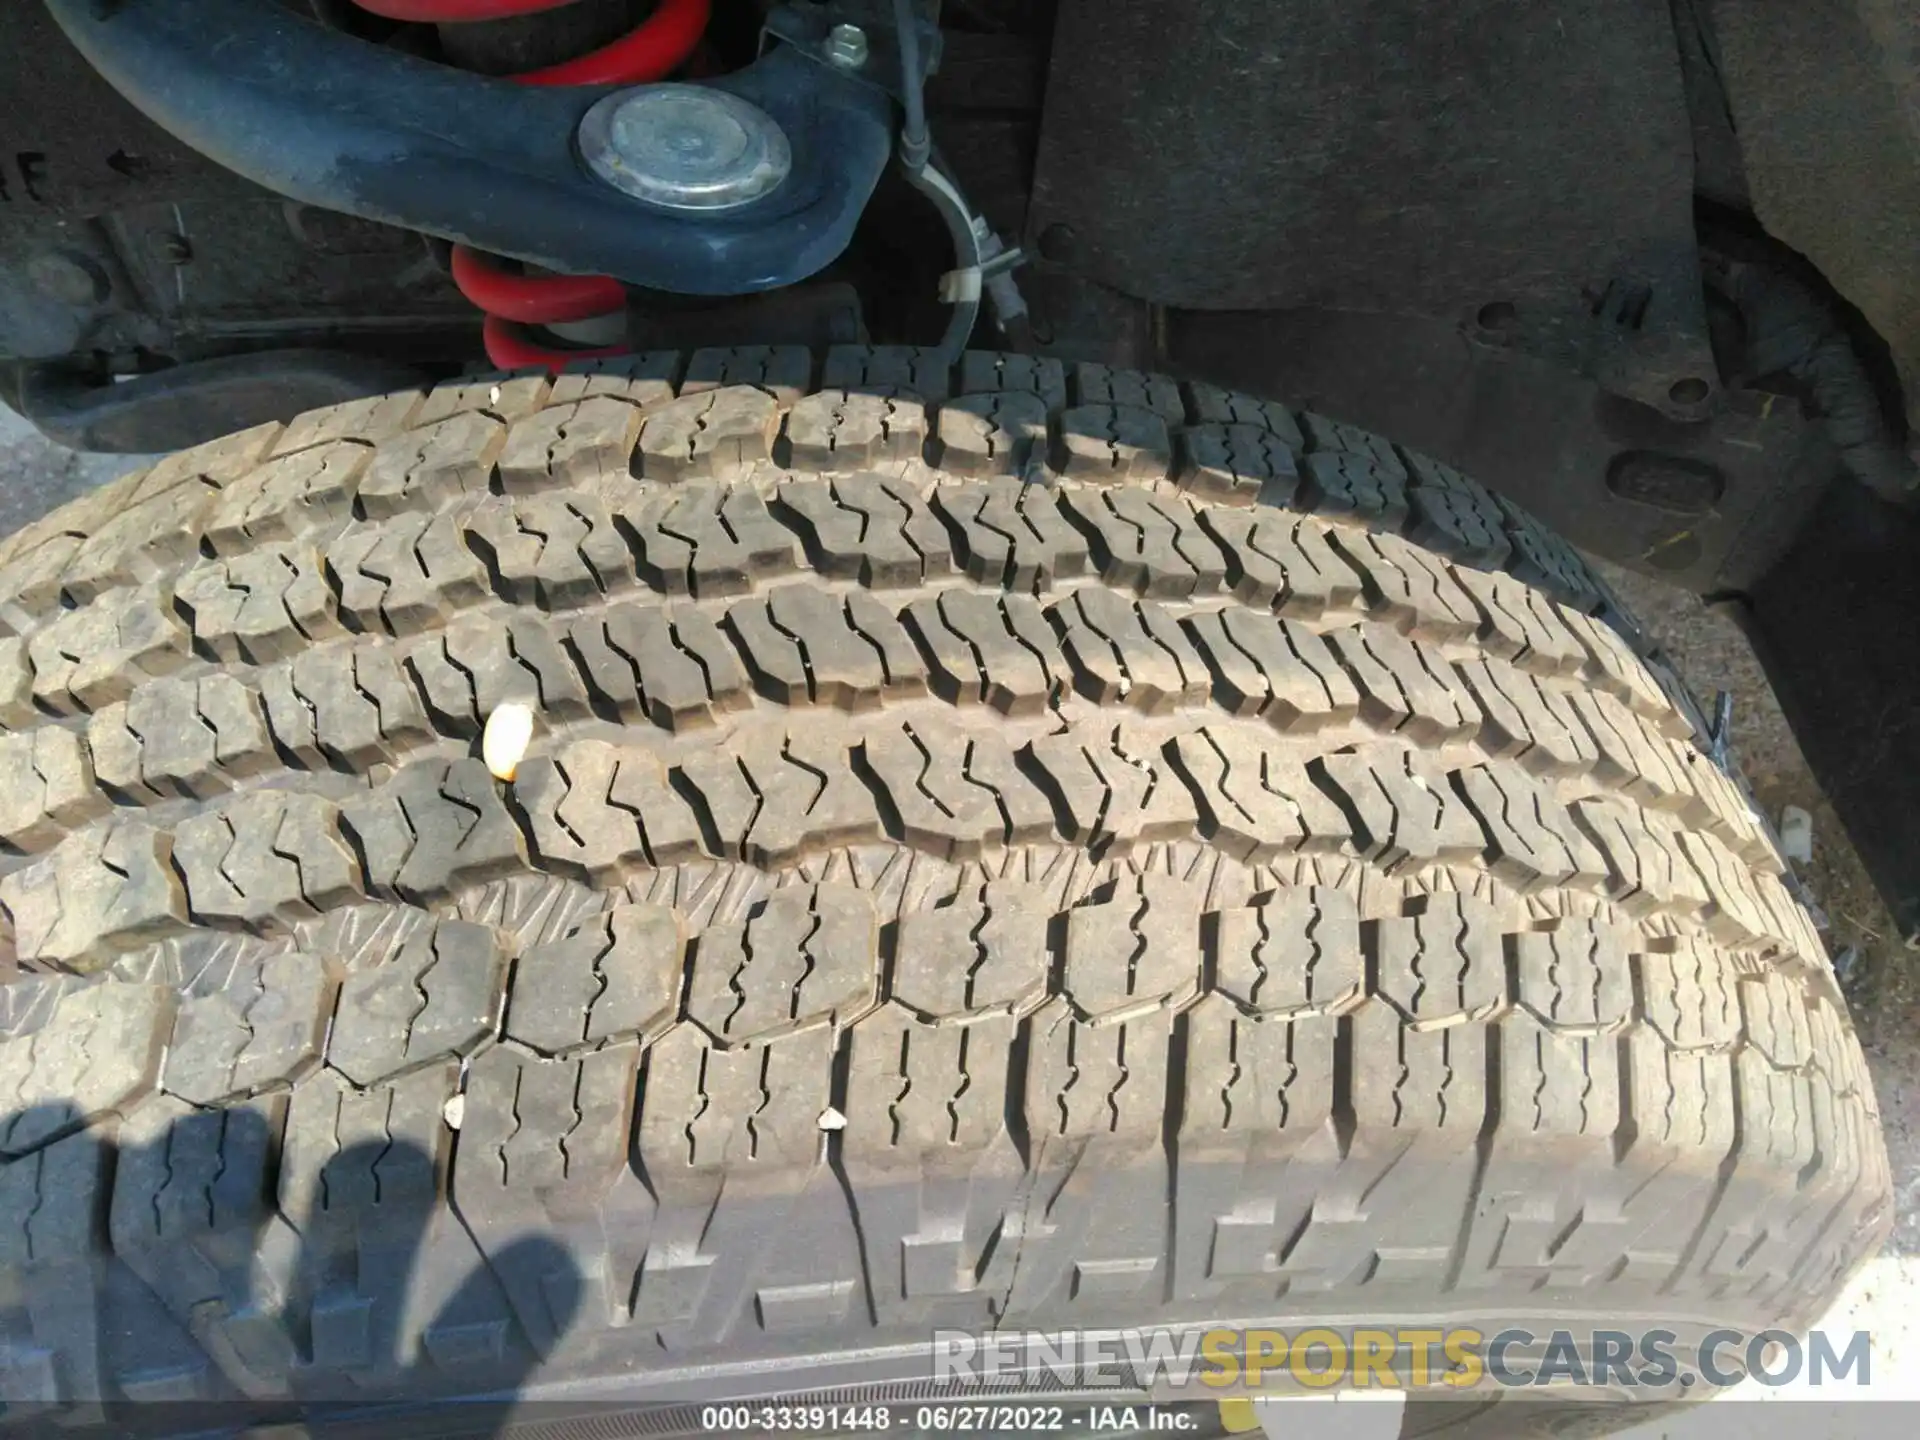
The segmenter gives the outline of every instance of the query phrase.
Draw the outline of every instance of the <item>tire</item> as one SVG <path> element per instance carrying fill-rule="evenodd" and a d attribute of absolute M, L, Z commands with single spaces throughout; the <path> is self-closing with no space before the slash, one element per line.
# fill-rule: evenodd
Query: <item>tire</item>
<path fill-rule="evenodd" d="M 17 1402 L 482 1394 L 572 1380 L 697 1399 L 922 1379 L 932 1330 L 1380 1318 L 1804 1326 L 1887 1233 L 1891 1189 L 1871 1086 L 1837 984 L 1767 826 L 1699 744 L 1700 716 L 1599 579 L 1533 519 L 1442 465 L 1326 418 L 1163 377 L 977 353 L 951 368 L 909 349 L 773 349 L 646 357 L 558 376 L 483 379 L 341 405 L 198 447 L 83 498 L 0 545 L 0 833 L 14 978 L 0 990 L 5 1393 Z M 534 705 L 540 729 L 510 785 L 477 758 L 485 718 L 509 700 Z"/>

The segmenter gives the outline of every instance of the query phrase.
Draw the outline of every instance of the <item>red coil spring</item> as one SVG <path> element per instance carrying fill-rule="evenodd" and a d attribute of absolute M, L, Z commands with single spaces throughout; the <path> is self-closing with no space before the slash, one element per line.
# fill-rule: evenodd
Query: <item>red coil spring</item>
<path fill-rule="evenodd" d="M 483 340 L 490 363 L 502 368 L 561 367 L 572 361 L 626 353 L 622 347 L 557 350 L 539 344 L 527 336 L 521 326 L 557 324 L 619 314 L 626 308 L 625 287 L 606 276 L 530 276 L 508 270 L 495 258 L 463 245 L 453 248 L 452 278 L 464 296 L 484 312 Z M 661 0 L 654 12 L 637 29 L 601 48 L 568 61 L 514 76 L 515 82 L 530 85 L 640 84 L 662 79 L 684 64 L 698 44 L 708 23 L 711 0 Z M 402 22 L 438 24 L 496 20 L 562 8 L 575 0 L 354 0 L 355 4 L 375 15 Z"/>

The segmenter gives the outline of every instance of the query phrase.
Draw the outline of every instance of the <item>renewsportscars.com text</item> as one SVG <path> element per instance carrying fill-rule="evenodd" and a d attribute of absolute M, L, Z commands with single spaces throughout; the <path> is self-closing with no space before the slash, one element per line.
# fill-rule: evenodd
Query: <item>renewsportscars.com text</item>
<path fill-rule="evenodd" d="M 1142 1390 L 1257 1389 L 1264 1385 L 1365 1388 L 1607 1386 L 1646 1389 L 1728 1388 L 1750 1378 L 1763 1385 L 1868 1386 L 1871 1382 L 1871 1334 L 1814 1331 L 1804 1340 L 1788 1331 L 1712 1331 L 1699 1338 L 1697 1350 L 1682 1345 L 1676 1332 L 1664 1329 L 1531 1332 L 1523 1329 L 1364 1327 L 1342 1330 L 1317 1327 L 1297 1330 L 1253 1329 L 977 1333 L 941 1330 L 934 1335 L 933 1379 L 960 1387 L 1126 1386 Z"/>

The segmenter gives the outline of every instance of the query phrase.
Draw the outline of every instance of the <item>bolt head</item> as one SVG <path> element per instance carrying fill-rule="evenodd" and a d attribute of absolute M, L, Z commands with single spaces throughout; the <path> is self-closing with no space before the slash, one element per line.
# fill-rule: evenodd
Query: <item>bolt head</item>
<path fill-rule="evenodd" d="M 790 145 L 780 125 L 764 111 L 739 96 L 707 86 L 656 83 L 618 92 L 594 104 L 580 124 L 579 139 L 582 157 L 597 177 L 623 192 L 666 209 L 712 213 L 744 206 L 772 192 L 789 176 L 792 162 Z"/>
<path fill-rule="evenodd" d="M 864 30 L 857 25 L 841 23 L 832 27 L 824 46 L 824 57 L 837 68 L 851 71 L 862 69 L 869 58 L 870 48 L 868 38 Z"/>

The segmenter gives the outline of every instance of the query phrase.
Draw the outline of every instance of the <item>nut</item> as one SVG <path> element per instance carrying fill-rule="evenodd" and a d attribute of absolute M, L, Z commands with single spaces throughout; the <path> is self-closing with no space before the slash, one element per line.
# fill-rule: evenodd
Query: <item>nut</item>
<path fill-rule="evenodd" d="M 856 25 L 842 23 L 833 26 L 822 49 L 827 61 L 838 69 L 859 70 L 866 64 L 870 51 L 868 38 L 864 30 Z"/>

